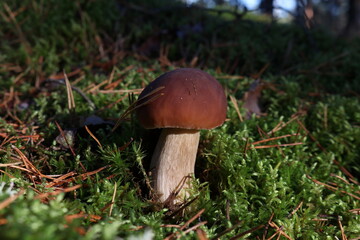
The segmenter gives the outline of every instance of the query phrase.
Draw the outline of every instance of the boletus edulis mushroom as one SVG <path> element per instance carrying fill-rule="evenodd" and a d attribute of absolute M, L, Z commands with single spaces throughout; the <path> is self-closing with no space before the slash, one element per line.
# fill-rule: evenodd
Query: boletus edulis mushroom
<path fill-rule="evenodd" d="M 137 105 L 136 111 L 140 124 L 145 128 L 150 129 L 161 128 L 162 130 L 153 154 L 150 166 L 152 178 L 152 185 L 158 196 L 160 202 L 165 202 L 174 190 L 181 189 L 178 199 L 186 196 L 186 190 L 190 187 L 190 178 L 194 173 L 195 163 L 199 141 L 199 129 L 211 129 L 223 124 L 226 116 L 227 102 L 223 89 L 219 82 L 209 74 L 198 69 L 186 68 L 181 68 L 166 73 L 160 76 L 153 81 L 141 92 Z"/>

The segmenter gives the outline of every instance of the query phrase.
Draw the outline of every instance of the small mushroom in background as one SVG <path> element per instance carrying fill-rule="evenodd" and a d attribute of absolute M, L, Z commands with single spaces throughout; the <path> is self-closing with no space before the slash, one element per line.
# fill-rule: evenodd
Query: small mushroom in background
<path fill-rule="evenodd" d="M 175 190 L 181 189 L 176 203 L 188 196 L 187 191 L 191 186 L 189 177 L 193 175 L 200 135 L 199 129 L 211 129 L 221 125 L 224 121 L 226 116 L 227 102 L 223 89 L 217 80 L 210 75 L 198 69 L 182 68 L 165 73 L 149 84 L 140 94 L 136 109 L 137 115 L 141 125 L 148 129 L 163 128 L 157 144 L 150 164 L 152 175 L 152 185 L 158 196 L 160 202 L 165 202 Z"/>

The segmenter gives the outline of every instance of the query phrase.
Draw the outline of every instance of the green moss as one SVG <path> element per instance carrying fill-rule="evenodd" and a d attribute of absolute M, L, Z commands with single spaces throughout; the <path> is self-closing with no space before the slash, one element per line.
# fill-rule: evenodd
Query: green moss
<path fill-rule="evenodd" d="M 191 223 L 190 227 L 202 221 L 208 221 L 201 228 L 211 239 L 234 226 L 232 230 L 221 237 L 226 239 L 268 222 L 270 218 L 293 239 L 326 239 L 341 238 L 340 221 L 348 238 L 356 238 L 360 235 L 359 216 L 350 210 L 360 208 L 357 192 L 359 188 L 360 127 L 359 78 L 360 42 L 337 39 L 322 31 L 305 32 L 298 26 L 247 20 L 254 15 L 238 21 L 228 14 L 218 15 L 208 11 L 183 7 L 177 3 L 164 6 L 164 1 L 134 1 L 129 5 L 116 1 L 39 1 L 28 0 L 0 3 L 1 18 L 0 23 L 0 98 L 6 104 L 0 103 L 0 164 L 13 164 L 13 166 L 0 165 L 0 202 L 24 189 L 23 193 L 10 204 L 0 209 L 0 239 L 113 239 L 118 237 L 133 239 L 154 235 L 156 240 L 178 231 L 173 225 L 182 225 L 203 208 L 205 212 Z M 253 76 L 269 63 L 268 67 L 261 77 L 265 85 L 260 102 L 265 116 L 240 120 L 229 98 L 227 120 L 220 128 L 202 132 L 195 173 L 194 194 L 198 198 L 183 213 L 172 216 L 173 212 L 153 202 L 146 178 L 156 134 L 142 129 L 133 114 L 128 115 L 115 132 L 110 131 L 116 121 L 136 99 L 137 91 L 165 71 L 181 66 L 189 66 L 194 57 L 199 58 L 195 66 L 204 69 L 219 80 L 228 94 L 237 98 L 241 114 L 245 115 L 242 98 L 253 81 Z M 69 77 L 73 85 L 84 92 L 94 104 L 95 108 L 77 92 L 73 91 L 76 108 L 69 111 L 65 84 L 50 84 L 44 80 L 64 70 L 67 74 L 80 69 L 80 74 Z M 75 141 L 72 149 L 58 144 L 55 137 L 61 135 L 55 121 L 64 129 L 75 132 Z M 79 185 L 78 189 L 39 200 L 36 195 Z M 88 126 L 96 141 L 83 126 L 85 119 L 94 115 L 103 120 L 102 125 Z M 70 173 L 74 174 L 57 186 L 49 187 L 50 178 Z M 114 93 L 87 90 L 96 86 L 105 91 L 110 79 L 118 84 Z M 139 57 L 142 44 L 151 40 L 155 43 L 146 56 Z M 24 156 L 43 176 L 24 170 Z M 160 47 L 168 50 L 166 58 L 175 64 L 168 67 L 163 57 L 159 58 Z M 245 235 L 247 238 L 263 238 L 264 228 Z M 17 11 L 16 22 L 7 20 L 9 10 Z M 197 232 L 182 233 L 184 239 L 197 239 Z M 253 144 L 258 141 L 275 137 L 279 139 Z M 271 131 L 282 123 L 287 123 L 280 130 Z M 274 228 L 269 227 L 267 237 L 275 233 Z M 40 138 L 29 138 L 24 135 L 36 135 Z M 265 145 L 274 145 L 268 148 L 257 148 Z M 22 159 L 15 147 L 24 154 Z M 69 215 L 78 216 L 69 221 Z"/>

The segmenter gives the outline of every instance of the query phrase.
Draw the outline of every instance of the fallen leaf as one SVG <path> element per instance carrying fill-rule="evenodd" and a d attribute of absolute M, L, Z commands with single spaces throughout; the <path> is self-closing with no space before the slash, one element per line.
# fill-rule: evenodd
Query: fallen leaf
<path fill-rule="evenodd" d="M 261 93 L 264 87 L 264 85 L 261 81 L 260 79 L 256 79 L 250 86 L 249 90 L 245 93 L 243 99 L 244 103 L 243 107 L 247 110 L 245 118 L 250 119 L 253 113 L 257 116 L 259 116 L 263 115 L 263 114 L 259 105 L 259 98 L 261 97 Z"/>

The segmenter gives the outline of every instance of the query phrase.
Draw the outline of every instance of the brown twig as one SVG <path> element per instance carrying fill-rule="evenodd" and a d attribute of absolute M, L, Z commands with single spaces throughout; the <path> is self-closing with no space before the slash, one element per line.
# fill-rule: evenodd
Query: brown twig
<path fill-rule="evenodd" d="M 295 120 L 297 120 L 300 115 L 298 114 L 294 114 L 294 115 L 290 120 L 285 123 L 282 121 L 279 122 L 272 130 L 267 133 L 269 135 L 271 135 L 278 131 L 282 129 L 289 124 Z"/>
<path fill-rule="evenodd" d="M 195 219 L 199 218 L 202 213 L 204 213 L 205 209 L 202 209 L 192 217 L 182 225 L 179 229 L 180 230 L 181 230 L 171 234 L 164 239 L 165 240 L 169 240 L 179 235 L 181 231 L 183 230 L 192 223 Z M 200 225 L 203 225 L 207 223 L 201 222 L 202 224 Z M 199 224 L 195 225 L 196 226 Z"/>
<path fill-rule="evenodd" d="M 139 89 L 127 89 L 123 90 L 125 89 L 115 90 L 100 90 L 96 91 L 99 93 L 106 94 L 119 94 L 130 93 L 139 94 L 143 89 L 141 88 Z"/>
<path fill-rule="evenodd" d="M 86 130 L 93 139 L 97 142 L 98 146 L 102 149 L 102 144 L 100 142 L 91 131 L 88 127 L 88 126 L 85 125 L 85 128 Z"/>
<path fill-rule="evenodd" d="M 228 228 L 221 232 L 212 239 L 213 240 L 221 239 L 219 238 L 226 234 L 230 232 L 241 225 L 243 222 L 244 221 L 239 221 L 232 226 L 233 227 Z"/>
<path fill-rule="evenodd" d="M 186 234 L 200 227 L 201 226 L 206 224 L 207 222 L 208 221 L 203 221 L 193 226 L 182 232 L 184 234 Z M 177 238 L 179 238 L 182 236 L 178 235 Z"/>
<path fill-rule="evenodd" d="M 197 238 L 200 240 L 208 240 L 208 236 L 207 238 L 205 231 L 199 228 L 196 230 Z"/>
<path fill-rule="evenodd" d="M 5 208 L 11 204 L 13 202 L 19 197 L 26 192 L 25 191 L 24 189 L 21 189 L 19 192 L 9 197 L 1 202 L 0 203 L 0 210 L 4 209 Z"/>
<path fill-rule="evenodd" d="M 229 239 L 230 240 L 236 240 L 248 234 L 256 231 L 265 227 L 265 225 L 259 225 L 259 226 L 252 228 L 246 231 L 236 235 Z"/>
<path fill-rule="evenodd" d="M 340 217 L 338 217 L 338 222 L 341 232 L 342 240 L 347 240 L 347 238 L 345 234 L 344 229 L 341 222 Z"/>
<path fill-rule="evenodd" d="M 308 175 L 306 175 L 307 177 L 308 178 L 313 181 L 313 182 L 326 187 L 328 189 L 334 191 L 338 191 L 342 193 L 346 194 L 358 200 L 360 200 L 360 196 L 347 192 L 344 190 L 339 190 L 339 188 L 331 186 L 331 185 L 324 183 L 321 182 L 317 180 L 312 178 Z"/>
<path fill-rule="evenodd" d="M 31 162 L 17 147 L 13 145 L 12 147 L 18 154 L 20 158 L 23 162 L 25 166 L 25 169 L 30 173 L 37 175 L 37 176 L 46 178 L 53 179 L 53 178 L 46 175 L 43 175 Z M 17 168 L 17 166 L 13 166 L 11 167 Z"/>
<path fill-rule="evenodd" d="M 269 148 L 280 147 L 295 146 L 303 144 L 302 142 L 294 142 L 296 143 L 282 144 L 278 144 L 268 145 L 254 146 L 255 149 L 260 149 Z"/>
<path fill-rule="evenodd" d="M 276 229 L 279 234 L 283 236 L 289 240 L 292 240 L 292 238 L 285 233 L 282 229 L 282 228 L 277 226 L 276 223 L 272 222 L 268 224 L 270 225 L 270 226 Z"/>
<path fill-rule="evenodd" d="M 262 143 L 271 141 L 285 138 L 294 136 L 298 136 L 298 134 L 289 134 L 285 135 L 276 137 L 269 138 L 258 141 L 252 143 L 252 145 L 256 145 Z"/>
<path fill-rule="evenodd" d="M 352 182 L 358 185 L 360 185 L 360 184 L 356 179 L 345 167 L 341 166 L 339 162 L 337 160 L 333 160 L 333 163 L 339 167 L 340 171 L 344 173 L 350 180 Z"/>
<path fill-rule="evenodd" d="M 76 173 L 73 171 L 71 172 L 70 172 L 59 177 L 55 179 L 50 183 L 45 186 L 46 188 L 50 188 L 56 185 L 57 185 L 67 178 L 69 177 L 73 177 Z"/>
<path fill-rule="evenodd" d="M 268 233 L 269 225 L 270 227 L 270 222 L 272 222 L 272 220 L 275 214 L 273 213 L 275 212 L 273 212 L 270 217 L 265 227 L 265 228 L 262 239 L 265 240 Z"/>
<path fill-rule="evenodd" d="M 75 158 L 76 154 L 72 147 L 69 143 L 67 138 L 62 128 L 58 123 L 56 120 L 55 123 L 58 129 L 59 130 L 62 137 L 65 141 L 73 156 L 74 156 Z M 81 165 L 84 171 L 86 171 L 84 167 L 82 165 L 81 163 Z"/>
<path fill-rule="evenodd" d="M 288 218 L 290 218 L 302 207 L 303 203 L 303 201 L 301 201 L 296 207 L 288 216 Z"/>
<path fill-rule="evenodd" d="M 320 149 L 321 150 L 324 152 L 328 152 L 326 150 L 317 140 L 310 132 L 303 124 L 299 119 L 296 119 L 296 120 L 299 125 L 306 133 L 310 138 L 310 139 L 316 143 L 316 144 Z"/>
<path fill-rule="evenodd" d="M 39 199 L 41 200 L 49 197 L 50 196 L 55 196 L 62 193 L 66 193 L 68 192 L 75 191 L 75 190 L 80 188 L 81 186 L 82 188 L 82 184 L 80 184 L 70 187 L 59 190 L 53 191 L 52 192 L 42 193 L 36 196 L 35 199 Z"/>

